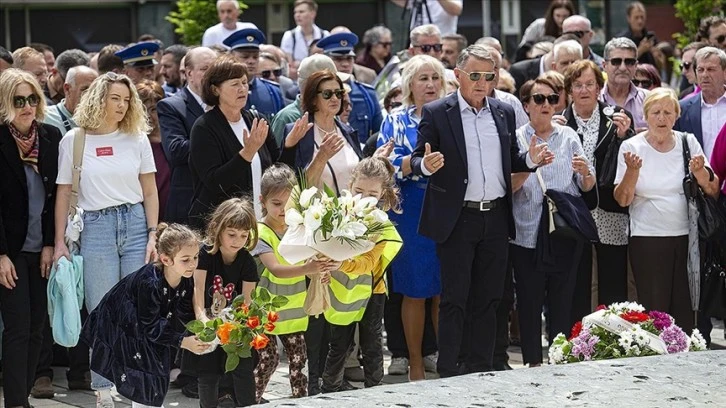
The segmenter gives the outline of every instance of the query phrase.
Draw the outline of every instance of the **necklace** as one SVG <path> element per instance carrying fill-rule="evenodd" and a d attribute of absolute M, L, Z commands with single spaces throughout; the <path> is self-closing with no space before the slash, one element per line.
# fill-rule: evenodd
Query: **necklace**
<path fill-rule="evenodd" d="M 315 126 L 322 134 L 322 138 L 324 139 L 330 136 L 338 134 L 337 133 L 337 129 L 334 125 L 334 129 L 332 131 L 328 131 L 324 129 L 316 123 Z"/>

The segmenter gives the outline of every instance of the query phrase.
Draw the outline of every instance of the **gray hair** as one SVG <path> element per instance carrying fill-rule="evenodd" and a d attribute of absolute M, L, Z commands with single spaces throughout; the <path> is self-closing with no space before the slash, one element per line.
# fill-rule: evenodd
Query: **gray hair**
<path fill-rule="evenodd" d="M 457 49 L 459 53 L 462 50 L 467 47 L 468 43 L 467 38 L 460 34 L 448 34 L 450 35 L 443 36 L 441 40 L 456 41 L 457 45 Z"/>
<path fill-rule="evenodd" d="M 237 0 L 217 0 L 216 2 L 216 6 L 217 10 L 219 10 L 221 5 L 225 3 L 233 3 L 235 7 L 235 8 L 239 10 L 239 4 Z"/>
<path fill-rule="evenodd" d="M 635 43 L 631 39 L 624 37 L 618 37 L 612 39 L 606 43 L 604 50 L 604 59 L 609 61 L 611 52 L 616 49 L 623 49 L 628 50 L 633 52 L 637 58 L 637 47 Z"/>
<path fill-rule="evenodd" d="M 502 64 L 502 56 L 498 50 L 493 46 L 489 45 L 480 45 L 483 47 L 488 50 L 491 55 L 491 56 L 494 61 L 495 69 L 497 69 L 501 68 Z"/>
<path fill-rule="evenodd" d="M 497 38 L 488 36 L 487 36 L 479 38 L 480 39 L 476 40 L 475 45 L 486 45 L 491 47 L 495 49 L 499 52 L 502 48 L 501 43 Z"/>
<path fill-rule="evenodd" d="M 582 45 L 578 42 L 574 40 L 568 40 L 561 42 L 554 45 L 553 50 L 554 59 L 557 60 L 559 52 L 563 52 L 569 55 L 574 54 L 578 55 L 579 60 L 583 58 L 583 52 Z"/>
<path fill-rule="evenodd" d="M 72 67 L 79 66 L 90 66 L 90 58 L 87 53 L 79 49 L 70 49 L 59 54 L 55 61 L 55 67 L 62 79 L 65 79 L 68 72 Z"/>
<path fill-rule="evenodd" d="M 464 49 L 459 56 L 456 63 L 457 68 L 461 69 L 465 66 L 471 56 L 479 60 L 490 62 L 494 66 L 496 66 L 496 62 L 492 54 L 487 47 L 479 45 L 474 44 Z"/>
<path fill-rule="evenodd" d="M 174 44 L 164 49 L 163 55 L 169 54 L 173 55 L 174 61 L 178 65 L 181 63 L 181 59 L 186 56 L 189 50 L 189 47 L 179 44 Z"/>
<path fill-rule="evenodd" d="M 707 46 L 702 48 L 697 51 L 694 57 L 694 61 L 697 63 L 694 66 L 694 72 L 697 65 L 698 65 L 698 61 L 709 58 L 712 56 L 717 56 L 720 61 L 720 65 L 723 70 L 726 70 L 726 52 L 720 49 L 711 46 Z"/>
<path fill-rule="evenodd" d="M 377 44 L 381 42 L 381 38 L 387 35 L 391 37 L 391 30 L 384 26 L 376 26 L 367 30 L 364 34 L 362 40 L 363 44 L 368 46 L 372 46 Z"/>
<path fill-rule="evenodd" d="M 439 29 L 436 25 L 430 24 L 425 25 L 417 26 L 410 32 L 410 44 L 413 46 L 419 45 L 418 41 L 420 37 L 437 37 L 441 38 L 441 33 Z"/>
<path fill-rule="evenodd" d="M 69 69 L 65 78 L 65 83 L 71 86 L 75 86 L 76 82 L 75 80 L 77 75 L 82 74 L 94 74 L 98 77 L 98 73 L 90 67 L 83 65 L 79 65 L 73 67 Z"/>
<path fill-rule="evenodd" d="M 314 73 L 318 71 L 328 70 L 334 73 L 338 73 L 335 64 L 331 58 L 323 54 L 314 54 L 303 59 L 298 68 L 298 85 L 302 94 L 304 89 L 306 80 Z"/>
<path fill-rule="evenodd" d="M 583 16 L 576 14 L 571 16 L 570 16 L 563 20 L 563 28 L 565 24 L 566 23 L 570 23 L 574 24 L 579 23 L 585 23 L 587 27 L 588 30 L 591 30 L 592 25 L 591 21 L 587 18 Z"/>
<path fill-rule="evenodd" d="M 414 105 L 413 94 L 411 87 L 411 84 L 420 70 L 425 67 L 429 67 L 433 68 L 435 73 L 438 74 L 440 83 L 440 92 L 439 97 L 443 97 L 445 94 L 445 77 L 443 64 L 438 60 L 428 55 L 416 55 L 407 61 L 405 66 L 401 74 L 401 87 L 404 104 L 409 105 Z"/>

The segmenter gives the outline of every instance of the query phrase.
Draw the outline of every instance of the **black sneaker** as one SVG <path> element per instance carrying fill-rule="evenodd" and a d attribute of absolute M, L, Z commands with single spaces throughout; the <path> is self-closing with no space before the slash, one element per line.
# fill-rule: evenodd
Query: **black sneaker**
<path fill-rule="evenodd" d="M 319 382 L 320 381 L 314 380 L 309 382 L 308 387 L 308 396 L 312 396 L 317 395 L 321 393 L 321 388 Z"/>
<path fill-rule="evenodd" d="M 198 388 L 198 386 L 197 381 L 193 381 L 181 388 L 181 391 L 183 395 L 189 398 L 195 399 L 199 399 Z"/>

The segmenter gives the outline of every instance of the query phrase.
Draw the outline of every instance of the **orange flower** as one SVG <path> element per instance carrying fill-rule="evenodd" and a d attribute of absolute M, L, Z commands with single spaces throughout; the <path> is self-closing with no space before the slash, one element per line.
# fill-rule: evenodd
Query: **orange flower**
<path fill-rule="evenodd" d="M 268 320 L 270 323 L 274 323 L 279 319 L 279 315 L 278 313 L 273 311 L 269 311 L 267 316 Z"/>
<path fill-rule="evenodd" d="M 250 316 L 247 320 L 246 324 L 248 328 L 253 329 L 253 330 L 259 326 L 260 324 L 260 319 L 256 316 Z"/>
<path fill-rule="evenodd" d="M 258 334 L 260 335 L 256 335 L 250 343 L 250 346 L 254 348 L 255 350 L 259 350 L 265 348 L 269 341 L 269 339 L 266 335 L 262 334 Z"/>
<path fill-rule="evenodd" d="M 275 325 L 271 322 L 269 322 L 264 325 L 264 329 L 268 332 L 272 332 L 275 328 Z"/>
<path fill-rule="evenodd" d="M 217 332 L 217 336 L 219 337 L 221 345 L 225 345 L 229 343 L 231 331 L 236 328 L 235 324 L 230 322 L 226 322 L 218 327 Z"/>
<path fill-rule="evenodd" d="M 242 304 L 238 309 L 238 310 L 242 310 L 244 314 L 248 314 L 249 312 L 249 308 L 246 304 L 242 303 Z"/>

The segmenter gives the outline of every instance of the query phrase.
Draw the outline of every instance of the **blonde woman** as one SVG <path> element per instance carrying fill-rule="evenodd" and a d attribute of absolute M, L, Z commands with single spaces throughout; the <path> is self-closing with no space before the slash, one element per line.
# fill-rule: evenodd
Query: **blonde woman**
<path fill-rule="evenodd" d="M 97 78 L 83 96 L 73 119 L 86 134 L 79 190 L 78 204 L 83 210 L 84 227 L 80 237 L 80 252 L 84 260 L 85 301 L 90 314 L 107 292 L 124 277 L 155 258 L 155 234 L 157 225 L 159 205 L 155 179 L 156 171 L 152 149 L 147 135 L 150 131 L 145 109 L 129 77 L 110 72 Z M 55 248 L 54 261 L 69 254 L 64 238 L 72 180 L 74 130 L 67 133 L 61 142 L 59 150 L 58 191 L 55 214 Z M 92 371 L 92 387 L 97 391 L 97 407 L 110 408 L 114 406 L 110 393 L 112 382 Z M 105 358 L 91 354 L 91 366 L 102 365 L 111 361 L 95 361 Z"/>
<path fill-rule="evenodd" d="M 11 68 L 0 74 L 0 175 L 0 247 L 0 309 L 4 323 L 2 351 L 4 366 L 10 368 L 4 371 L 4 394 L 6 407 L 29 407 L 28 396 L 33 384 L 42 341 L 42 330 L 47 314 L 46 280 L 49 275 L 53 251 L 53 224 L 52 211 L 55 200 L 55 179 L 57 172 L 58 146 L 62 136 L 56 127 L 41 123 L 46 107 L 42 89 L 34 76 L 27 72 Z"/>

